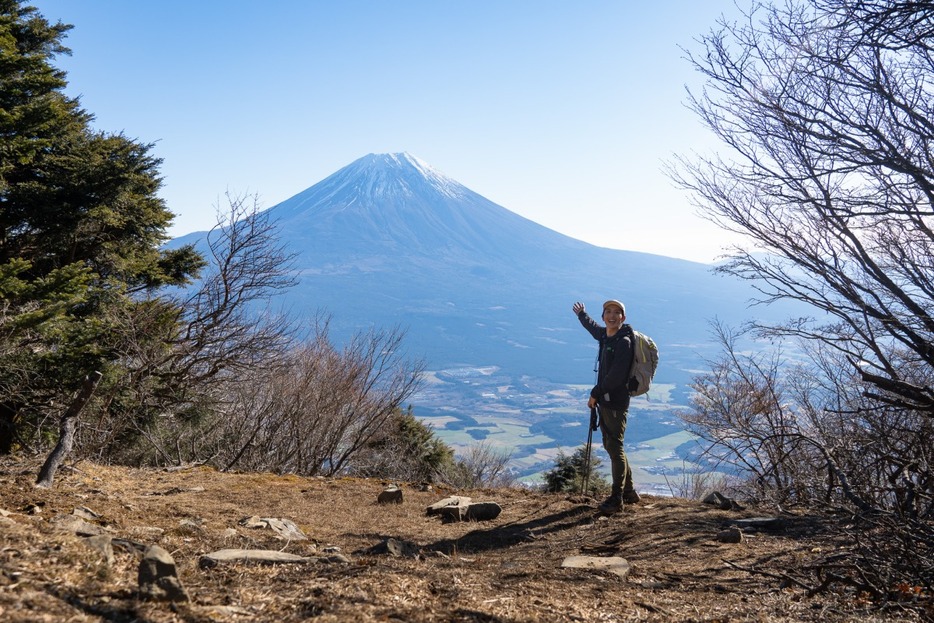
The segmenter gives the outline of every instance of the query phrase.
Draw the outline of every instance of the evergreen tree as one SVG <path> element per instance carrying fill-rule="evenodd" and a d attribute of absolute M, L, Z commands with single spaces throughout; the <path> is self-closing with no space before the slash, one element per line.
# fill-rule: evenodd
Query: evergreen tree
<path fill-rule="evenodd" d="M 580 446 L 570 456 L 560 452 L 556 460 L 555 466 L 544 474 L 545 484 L 545 490 L 549 492 L 559 492 L 578 493 L 582 490 L 586 474 L 585 468 L 587 461 L 585 446 Z M 609 489 L 609 484 L 604 476 L 597 472 L 602 462 L 597 457 L 591 456 L 588 484 L 586 494 L 599 495 Z"/>
<path fill-rule="evenodd" d="M 138 308 L 151 306 L 144 295 L 163 285 L 183 284 L 200 269 L 204 262 L 190 246 L 174 251 L 159 250 L 173 216 L 156 193 L 160 187 L 159 160 L 150 154 L 151 145 L 141 144 L 120 134 L 110 135 L 91 130 L 92 116 L 63 93 L 66 75 L 51 64 L 56 55 L 70 53 L 61 43 L 70 26 L 48 23 L 36 10 L 16 0 L 0 0 L 0 305 L 0 453 L 6 453 L 23 440 L 23 426 L 31 425 L 33 432 L 50 410 L 59 410 L 86 375 L 95 370 L 105 372 L 124 352 L 121 336 L 136 333 L 121 326 L 138 316 Z M 164 325 L 151 340 L 171 334 L 174 315 L 162 314 Z"/>
<path fill-rule="evenodd" d="M 373 476 L 409 481 L 423 481 L 432 482 L 452 469 L 454 462 L 454 454 L 453 449 L 437 437 L 432 427 L 416 418 L 410 406 L 406 411 L 397 410 L 385 432 L 379 439 L 368 445 L 367 451 L 362 453 L 362 457 L 356 461 L 357 465 L 356 471 L 362 475 Z"/>

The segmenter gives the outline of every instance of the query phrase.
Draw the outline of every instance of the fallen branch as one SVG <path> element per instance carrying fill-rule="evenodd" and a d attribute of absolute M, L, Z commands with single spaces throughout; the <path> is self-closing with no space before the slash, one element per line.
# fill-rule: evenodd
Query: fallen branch
<path fill-rule="evenodd" d="M 723 560 L 724 563 L 736 569 L 752 574 L 761 575 L 793 584 L 801 588 L 810 592 L 814 589 L 800 580 L 785 573 L 775 573 L 749 567 L 745 567 L 727 560 Z"/>

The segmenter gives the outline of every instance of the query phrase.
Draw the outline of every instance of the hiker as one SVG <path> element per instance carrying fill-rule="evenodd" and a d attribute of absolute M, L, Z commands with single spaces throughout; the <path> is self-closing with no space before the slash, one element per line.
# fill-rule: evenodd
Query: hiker
<path fill-rule="evenodd" d="M 602 318 L 606 327 L 601 326 L 587 314 L 584 304 L 575 301 L 572 309 L 585 329 L 600 343 L 598 360 L 596 384 L 591 391 L 588 401 L 588 408 L 599 407 L 599 424 L 605 448 L 611 460 L 612 484 L 611 494 L 599 507 L 602 512 L 614 512 L 620 510 L 624 503 L 633 504 L 640 502 L 640 497 L 633 487 L 632 476 L 623 446 L 630 399 L 628 381 L 633 358 L 632 332 L 624 329 L 625 306 L 619 300 L 608 300 L 603 305 Z"/>

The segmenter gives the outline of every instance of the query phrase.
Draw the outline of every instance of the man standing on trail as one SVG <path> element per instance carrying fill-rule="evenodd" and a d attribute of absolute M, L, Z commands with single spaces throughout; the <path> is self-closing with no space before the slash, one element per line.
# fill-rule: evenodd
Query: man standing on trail
<path fill-rule="evenodd" d="M 624 503 L 632 504 L 640 502 L 640 497 L 633 487 L 631 471 L 623 447 L 630 398 L 628 381 L 633 360 L 633 335 L 630 327 L 625 324 L 625 307 L 619 300 L 608 300 L 603 305 L 602 318 L 606 327 L 599 326 L 587 313 L 582 302 L 575 302 L 572 309 L 585 329 L 600 343 L 599 348 L 596 385 L 592 388 L 588 402 L 588 408 L 599 407 L 599 423 L 604 446 L 611 460 L 612 486 L 610 497 L 600 504 L 600 510 L 604 512 L 620 511 Z"/>

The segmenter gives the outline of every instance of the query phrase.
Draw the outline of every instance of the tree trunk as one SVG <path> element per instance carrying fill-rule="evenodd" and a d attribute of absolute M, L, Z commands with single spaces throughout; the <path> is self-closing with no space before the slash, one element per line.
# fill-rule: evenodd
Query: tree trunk
<path fill-rule="evenodd" d="M 58 443 L 48 457 L 40 471 L 36 483 L 36 487 L 51 487 L 56 471 L 63 460 L 73 447 L 74 436 L 78 418 L 82 410 L 93 394 L 102 376 L 99 371 L 95 371 L 86 378 L 78 394 L 75 399 L 61 418 L 60 425 L 60 437 Z"/>
<path fill-rule="evenodd" d="M 3 403 L 0 407 L 0 455 L 8 455 L 12 453 L 14 442 L 16 435 L 16 425 L 15 421 L 16 413 L 16 409 L 9 405 Z"/>

